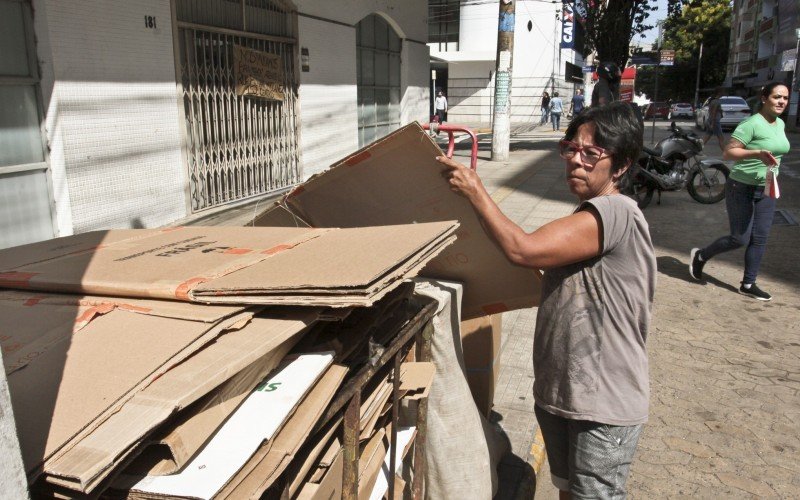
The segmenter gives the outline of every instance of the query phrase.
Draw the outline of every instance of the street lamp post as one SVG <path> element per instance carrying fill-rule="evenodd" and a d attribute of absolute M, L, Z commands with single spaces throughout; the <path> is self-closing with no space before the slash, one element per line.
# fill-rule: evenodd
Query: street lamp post
<path fill-rule="evenodd" d="M 792 80 L 789 107 L 789 112 L 788 121 L 789 129 L 794 130 L 797 128 L 798 88 L 797 90 L 798 75 L 798 55 L 800 55 L 800 27 L 795 30 L 797 40 L 795 58 L 795 63 Z"/>

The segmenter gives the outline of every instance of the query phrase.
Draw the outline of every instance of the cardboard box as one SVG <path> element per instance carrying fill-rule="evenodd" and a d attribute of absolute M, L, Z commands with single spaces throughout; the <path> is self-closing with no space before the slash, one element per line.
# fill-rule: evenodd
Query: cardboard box
<path fill-rule="evenodd" d="M 475 402 L 482 414 L 488 416 L 493 404 L 494 395 L 500 368 L 500 359 L 502 328 L 502 314 L 488 315 L 461 322 L 461 336 L 467 380 Z"/>
<path fill-rule="evenodd" d="M 211 303 L 317 305 L 335 307 L 368 306 L 399 285 L 403 279 L 414 276 L 433 258 L 455 240 L 456 222 L 436 223 L 342 229 L 207 227 L 187 227 L 121 239 L 90 250 L 58 256 L 42 261 L 37 257 L 23 266 L 15 249 L 0 251 L 0 287 L 5 288 L 177 300 Z"/>
<path fill-rule="evenodd" d="M 469 318 L 537 305 L 540 297 L 540 273 L 511 264 L 499 248 L 486 233 L 473 209 L 466 199 L 452 192 L 441 174 L 443 168 L 434 158 L 443 154 L 437 144 L 414 122 L 373 143 L 335 164 L 328 170 L 314 176 L 285 196 L 282 201 L 254 220 L 255 224 L 295 225 L 301 221 L 315 227 L 344 227 L 377 226 L 451 220 L 460 221 L 457 241 L 430 262 L 420 275 L 465 283 L 462 317 Z"/>

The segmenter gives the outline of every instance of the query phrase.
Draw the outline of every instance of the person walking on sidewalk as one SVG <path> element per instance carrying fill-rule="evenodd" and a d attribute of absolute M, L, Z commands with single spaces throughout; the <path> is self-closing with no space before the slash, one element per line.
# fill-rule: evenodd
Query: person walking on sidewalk
<path fill-rule="evenodd" d="M 542 96 L 541 105 L 541 114 L 540 125 L 548 123 L 549 116 L 550 112 L 550 103 L 551 99 L 549 93 L 546 91 L 544 91 Z"/>
<path fill-rule="evenodd" d="M 559 97 L 559 93 L 557 91 L 553 93 L 553 97 L 550 101 L 550 108 L 551 120 L 553 127 L 553 131 L 558 131 L 560 127 L 560 122 L 561 116 L 563 112 L 563 100 Z"/>
<path fill-rule="evenodd" d="M 707 144 L 711 137 L 716 136 L 721 150 L 725 150 L 724 141 L 724 135 L 722 130 L 721 121 L 723 117 L 723 112 L 720 100 L 722 93 L 722 89 L 717 89 L 713 98 L 709 104 L 709 110 L 708 123 L 709 127 L 708 132 L 704 139 L 704 145 Z"/>
<path fill-rule="evenodd" d="M 784 130 L 785 124 L 779 117 L 788 104 L 789 90 L 785 84 L 774 82 L 763 87 L 761 94 L 762 107 L 760 111 L 743 121 L 737 126 L 723 152 L 723 158 L 736 161 L 725 186 L 726 206 L 731 234 L 719 238 L 705 248 L 692 248 L 690 255 L 689 274 L 696 280 L 703 280 L 703 269 L 707 262 L 718 254 L 739 248 L 746 245 L 744 273 L 739 292 L 762 301 L 771 301 L 771 295 L 757 286 L 756 281 L 774 216 L 776 201 L 779 195 L 777 177 L 781 157 L 789 151 L 790 145 Z"/>
<path fill-rule="evenodd" d="M 624 498 L 626 482 L 641 430 L 648 417 L 649 391 L 648 362 L 645 344 L 651 318 L 657 268 L 647 221 L 634 201 L 620 193 L 620 185 L 639 156 L 644 131 L 627 103 L 588 108 L 571 122 L 558 148 L 564 160 L 567 184 L 580 203 L 573 214 L 551 222 L 529 234 L 509 219 L 494 202 L 475 171 L 443 156 L 437 158 L 452 190 L 468 199 L 487 230 L 513 264 L 545 270 L 535 330 L 533 360 L 535 409 L 544 440 L 553 480 L 562 498 Z"/>
<path fill-rule="evenodd" d="M 446 114 L 448 109 L 448 103 L 446 98 L 441 90 L 439 90 L 435 99 L 435 111 L 440 123 L 444 123 L 446 118 Z"/>
<path fill-rule="evenodd" d="M 574 118 L 581 113 L 585 106 L 585 97 L 584 97 L 581 89 L 577 89 L 575 94 L 571 100 L 571 107 L 569 112 L 569 116 Z"/>

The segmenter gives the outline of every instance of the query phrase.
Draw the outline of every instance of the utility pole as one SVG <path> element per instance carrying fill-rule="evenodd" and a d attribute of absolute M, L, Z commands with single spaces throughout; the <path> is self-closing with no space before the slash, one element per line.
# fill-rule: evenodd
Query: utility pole
<path fill-rule="evenodd" d="M 703 51 L 703 40 L 701 39 L 699 52 L 697 72 L 696 79 L 696 87 L 694 97 L 693 105 L 695 109 L 699 106 L 699 88 L 700 82 L 701 66 Z"/>
<path fill-rule="evenodd" d="M 492 161 L 505 161 L 509 160 L 511 82 L 514 41 L 515 15 L 515 4 L 513 0 L 500 0 L 499 7 L 498 40 L 497 44 L 494 107 L 492 129 L 492 152 L 491 157 Z"/>
<path fill-rule="evenodd" d="M 663 25 L 663 20 L 657 21 L 658 29 L 658 56 L 655 72 L 655 82 L 654 97 L 651 105 L 657 104 L 658 98 L 659 70 L 661 63 L 661 54 L 663 47 L 662 31 Z M 654 109 L 652 121 L 651 134 L 651 143 L 655 142 L 654 141 L 656 114 L 657 109 Z"/>

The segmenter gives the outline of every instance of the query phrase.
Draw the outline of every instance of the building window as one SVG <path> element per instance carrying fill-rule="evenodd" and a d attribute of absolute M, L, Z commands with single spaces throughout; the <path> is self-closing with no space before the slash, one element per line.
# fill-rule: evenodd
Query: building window
<path fill-rule="evenodd" d="M 429 30 L 429 44 L 438 51 L 457 51 L 459 38 L 460 0 L 429 0 L 428 4 L 429 14 L 428 20 Z"/>
<path fill-rule="evenodd" d="M 356 26 L 357 40 L 357 87 L 359 146 L 366 145 L 398 128 L 400 124 L 400 96 L 401 40 L 390 25 L 380 16 L 374 14 L 365 18 Z"/>

